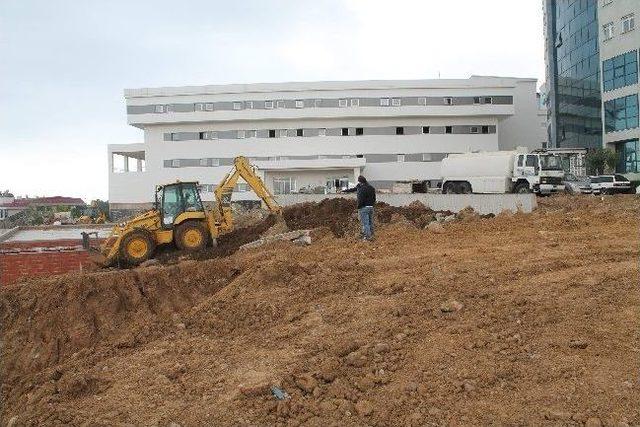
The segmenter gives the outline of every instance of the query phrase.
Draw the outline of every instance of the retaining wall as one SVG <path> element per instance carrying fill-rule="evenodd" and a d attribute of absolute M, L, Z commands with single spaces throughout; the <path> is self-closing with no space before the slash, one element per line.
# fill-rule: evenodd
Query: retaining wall
<path fill-rule="evenodd" d="M 481 214 L 497 214 L 505 210 L 509 210 L 515 212 L 519 210 L 526 213 L 532 212 L 537 206 L 536 196 L 532 194 L 465 194 L 467 195 L 414 193 L 408 194 L 391 194 L 377 193 L 377 201 L 387 203 L 393 206 L 405 206 L 415 201 L 419 201 L 435 211 L 446 210 L 457 212 L 469 206 Z M 291 194 L 276 196 L 276 200 L 283 206 L 307 202 L 318 202 L 326 198 L 345 197 L 356 197 L 352 194 Z"/>

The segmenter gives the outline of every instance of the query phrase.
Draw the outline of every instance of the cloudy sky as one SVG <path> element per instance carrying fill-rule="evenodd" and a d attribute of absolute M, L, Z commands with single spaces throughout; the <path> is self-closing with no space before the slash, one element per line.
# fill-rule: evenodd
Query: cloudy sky
<path fill-rule="evenodd" d="M 207 0 L 0 0 L 0 189 L 9 189 L 19 195 L 63 195 L 106 199 L 108 194 L 107 143 L 142 142 L 142 131 L 126 125 L 123 88 L 234 83 L 331 80 L 465 78 L 473 74 L 544 78 L 541 0 Z"/>

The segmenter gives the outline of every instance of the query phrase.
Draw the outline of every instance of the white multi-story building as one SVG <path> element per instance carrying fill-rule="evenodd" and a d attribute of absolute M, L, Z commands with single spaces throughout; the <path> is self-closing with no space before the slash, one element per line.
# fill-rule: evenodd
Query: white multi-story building
<path fill-rule="evenodd" d="M 603 145 L 615 150 L 618 156 L 617 172 L 633 175 L 634 179 L 640 178 L 640 137 L 638 96 L 640 88 L 638 81 L 638 49 L 640 45 L 640 31 L 635 31 L 635 16 L 640 14 L 640 0 L 598 0 L 598 19 L 601 29 L 601 36 L 599 40 L 599 48 L 602 67 L 602 121 L 604 130 Z"/>
<path fill-rule="evenodd" d="M 541 130 L 535 79 L 473 76 L 468 79 L 286 83 L 153 88 L 125 90 L 128 123 L 145 131 L 143 144 L 109 144 L 109 201 L 113 210 L 128 210 L 141 208 L 153 201 L 155 185 L 179 180 L 201 182 L 204 200 L 212 200 L 215 186 L 229 170 L 234 157 L 241 155 L 251 159 L 269 188 L 276 194 L 296 192 L 330 192 L 355 181 L 361 173 L 377 188 L 391 190 L 396 182 L 425 182 L 433 184 L 440 179 L 440 162 L 447 154 L 483 150 L 514 149 L 517 145 L 540 149 L 546 137 Z M 234 195 L 235 200 L 254 198 L 242 184 Z"/>

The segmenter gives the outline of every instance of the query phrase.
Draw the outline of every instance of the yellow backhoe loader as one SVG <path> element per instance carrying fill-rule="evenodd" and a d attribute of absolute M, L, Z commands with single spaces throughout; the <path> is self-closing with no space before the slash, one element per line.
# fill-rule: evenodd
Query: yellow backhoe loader
<path fill-rule="evenodd" d="M 89 233 L 82 233 L 84 247 L 90 251 L 92 259 L 99 265 L 108 266 L 119 264 L 130 266 L 138 265 L 152 257 L 157 246 L 173 243 L 181 250 L 193 252 L 202 250 L 219 236 L 233 230 L 233 216 L 231 206 L 232 191 L 239 178 L 243 179 L 263 201 L 270 212 L 280 214 L 281 208 L 254 169 L 245 157 L 236 157 L 233 168 L 214 191 L 216 204 L 212 210 L 205 209 L 201 200 L 197 182 L 177 182 L 156 187 L 155 208 L 114 227 L 111 234 L 99 248 L 91 248 Z"/>

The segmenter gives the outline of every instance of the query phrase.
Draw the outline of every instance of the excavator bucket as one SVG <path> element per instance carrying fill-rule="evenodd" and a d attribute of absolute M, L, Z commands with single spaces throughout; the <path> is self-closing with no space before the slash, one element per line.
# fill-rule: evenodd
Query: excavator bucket
<path fill-rule="evenodd" d="M 112 261 L 108 259 L 105 254 L 109 253 L 113 244 L 115 240 L 110 237 L 107 241 L 105 241 L 101 247 L 96 247 L 91 244 L 91 236 L 94 235 L 97 239 L 98 233 L 96 232 L 82 232 L 83 248 L 88 251 L 89 258 L 91 262 L 100 267 L 107 267 L 111 265 Z"/>

